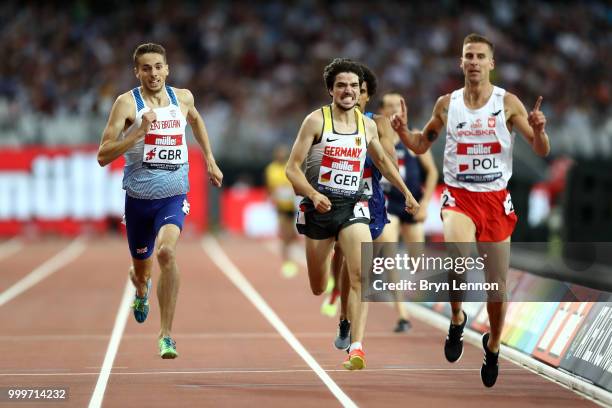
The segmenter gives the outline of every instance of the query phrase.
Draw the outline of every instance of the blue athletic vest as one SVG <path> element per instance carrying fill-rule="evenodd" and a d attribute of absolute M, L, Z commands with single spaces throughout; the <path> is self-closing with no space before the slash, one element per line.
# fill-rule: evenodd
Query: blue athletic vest
<path fill-rule="evenodd" d="M 178 165 L 172 165 L 167 169 L 147 167 L 143 161 L 148 157 L 143 157 L 145 152 L 145 139 L 152 136 L 156 136 L 160 145 L 157 150 L 161 151 L 175 143 L 186 144 L 185 130 L 186 119 L 180 109 L 180 105 L 173 89 L 166 85 L 165 89 L 167 93 L 170 104 L 164 107 L 154 109 L 157 115 L 157 125 L 165 128 L 156 130 L 152 128 L 144 139 L 138 142 L 124 154 L 125 160 L 123 187 L 129 196 L 141 199 L 159 199 L 188 193 L 189 189 L 189 182 L 188 177 L 189 167 L 188 162 Z M 138 87 L 134 88 L 131 93 L 136 105 L 136 119 L 132 127 L 139 127 L 142 121 L 142 115 L 150 109 L 146 105 Z M 151 158 L 157 152 L 151 152 Z M 165 133 L 171 133 L 171 136 L 166 136 Z M 150 135 L 157 132 L 159 135 Z M 130 132 L 130 128 L 125 133 Z"/>
<path fill-rule="evenodd" d="M 406 185 L 416 200 L 419 201 L 422 197 L 421 168 L 417 157 L 412 155 L 403 144 L 401 141 L 395 145 L 396 152 L 398 159 L 399 171 Z M 383 187 L 389 201 L 397 202 L 401 203 L 403 208 L 405 203 L 405 199 L 402 193 L 385 180 Z"/>

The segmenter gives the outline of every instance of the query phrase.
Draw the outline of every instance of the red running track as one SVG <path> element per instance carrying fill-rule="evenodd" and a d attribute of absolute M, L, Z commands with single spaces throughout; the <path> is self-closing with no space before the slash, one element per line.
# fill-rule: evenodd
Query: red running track
<path fill-rule="evenodd" d="M 143 325 L 135 322 L 130 312 L 124 330 L 118 330 L 120 341 L 101 402 L 103 407 L 288 407 L 336 407 L 342 404 L 326 384 L 208 255 L 200 240 L 182 240 L 178 250 L 181 284 L 173 330 L 180 356 L 174 360 L 161 360 L 157 353 L 157 332 L 159 328 L 159 310 L 153 293 L 149 318 Z M 289 280 L 280 277 L 280 258 L 270 244 L 229 236 L 218 239 L 221 250 L 314 359 L 346 397 L 342 403 L 364 407 L 391 407 L 408 405 L 418 407 L 593 407 L 594 403 L 546 379 L 501 359 L 499 383 L 492 389 L 483 388 L 479 378 L 482 350 L 467 344 L 461 362 L 450 365 L 444 359 L 442 351 L 445 333 L 415 319 L 413 329 L 406 334 L 398 335 L 391 332 L 396 319 L 393 309 L 384 304 L 371 304 L 365 344 L 368 368 L 359 372 L 349 372 L 340 367 L 345 354 L 332 347 L 337 321 L 320 315 L 319 307 L 323 299 L 311 294 L 304 269 L 296 278 Z M 0 388 L 69 387 L 69 400 L 62 402 L 20 402 L 17 407 L 87 407 L 97 385 L 126 284 L 129 255 L 123 238 L 85 239 L 81 251 L 46 277 L 0 305 L 0 346 L 3 351 L 0 366 Z M 3 250 L 8 244 L 0 242 L 0 296 L 43 263 L 49 271 L 49 260 L 73 243 L 67 240 L 50 239 L 25 243 L 3 255 Z M 223 256 L 218 250 L 213 254 L 218 262 Z M 155 269 L 153 277 L 156 283 L 159 271 Z M 0 401 L 0 407 L 14 405 Z"/>

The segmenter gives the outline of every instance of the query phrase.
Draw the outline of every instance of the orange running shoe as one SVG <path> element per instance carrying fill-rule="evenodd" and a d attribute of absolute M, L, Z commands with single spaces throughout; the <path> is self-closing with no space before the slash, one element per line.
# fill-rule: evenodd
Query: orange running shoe
<path fill-rule="evenodd" d="M 349 370 L 360 370 L 366 367 L 365 360 L 365 352 L 361 349 L 355 349 L 349 353 L 347 357 L 343 363 L 343 367 Z"/>

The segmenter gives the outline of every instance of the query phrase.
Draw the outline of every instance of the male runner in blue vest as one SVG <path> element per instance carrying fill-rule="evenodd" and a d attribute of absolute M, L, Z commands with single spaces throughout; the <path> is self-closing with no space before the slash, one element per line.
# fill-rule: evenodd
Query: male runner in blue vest
<path fill-rule="evenodd" d="M 161 45 L 148 43 L 137 47 L 134 53 L 134 73 L 140 81 L 140 86 L 120 95 L 112 106 L 109 119 L 103 133 L 98 153 L 98 161 L 101 166 L 105 166 L 125 154 L 123 187 L 126 191 L 125 208 L 125 218 L 129 248 L 132 256 L 132 264 L 129 275 L 137 290 L 133 304 L 135 319 L 140 323 L 144 322 L 149 312 L 149 298 L 151 287 L 152 255 L 157 244 L 156 256 L 161 271 L 157 289 L 161 318 L 159 341 L 160 356 L 165 359 L 177 357 L 176 345 L 171 336 L 171 332 L 179 284 L 179 277 L 175 250 L 189 207 L 186 197 L 189 187 L 188 174 L 189 170 L 185 129 L 187 122 L 191 125 L 194 136 L 205 156 L 210 182 L 217 187 L 221 186 L 223 176 L 214 159 L 203 119 L 195 108 L 193 95 L 189 90 L 173 88 L 165 84 L 169 72 L 165 50 Z"/>

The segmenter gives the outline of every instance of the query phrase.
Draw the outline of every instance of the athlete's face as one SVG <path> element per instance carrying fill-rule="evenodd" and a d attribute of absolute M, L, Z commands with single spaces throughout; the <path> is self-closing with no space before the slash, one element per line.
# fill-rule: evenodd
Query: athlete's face
<path fill-rule="evenodd" d="M 399 94 L 386 94 L 383 98 L 382 111 L 383 115 L 389 118 L 395 114 L 401 114 L 401 98 Z"/>
<path fill-rule="evenodd" d="M 136 76 L 140 81 L 143 87 L 152 92 L 160 91 L 164 87 L 166 79 L 169 73 L 168 66 L 163 56 L 157 53 L 147 53 L 138 57 L 138 65 L 135 69 Z"/>
<path fill-rule="evenodd" d="M 360 91 L 359 78 L 357 74 L 350 72 L 344 72 L 336 75 L 333 87 L 330 91 L 330 95 L 332 96 L 333 103 L 338 107 L 344 110 L 349 110 L 355 107 Z"/>
<path fill-rule="evenodd" d="M 471 83 L 478 83 L 489 80 L 489 72 L 494 69 L 494 61 L 490 47 L 485 43 L 469 43 L 464 45 L 460 65 L 464 73 L 465 79 Z"/>
<path fill-rule="evenodd" d="M 366 106 L 370 99 L 369 93 L 368 90 L 367 82 L 363 81 L 361 86 L 360 93 L 357 104 L 359 109 L 361 112 L 365 112 Z"/>

